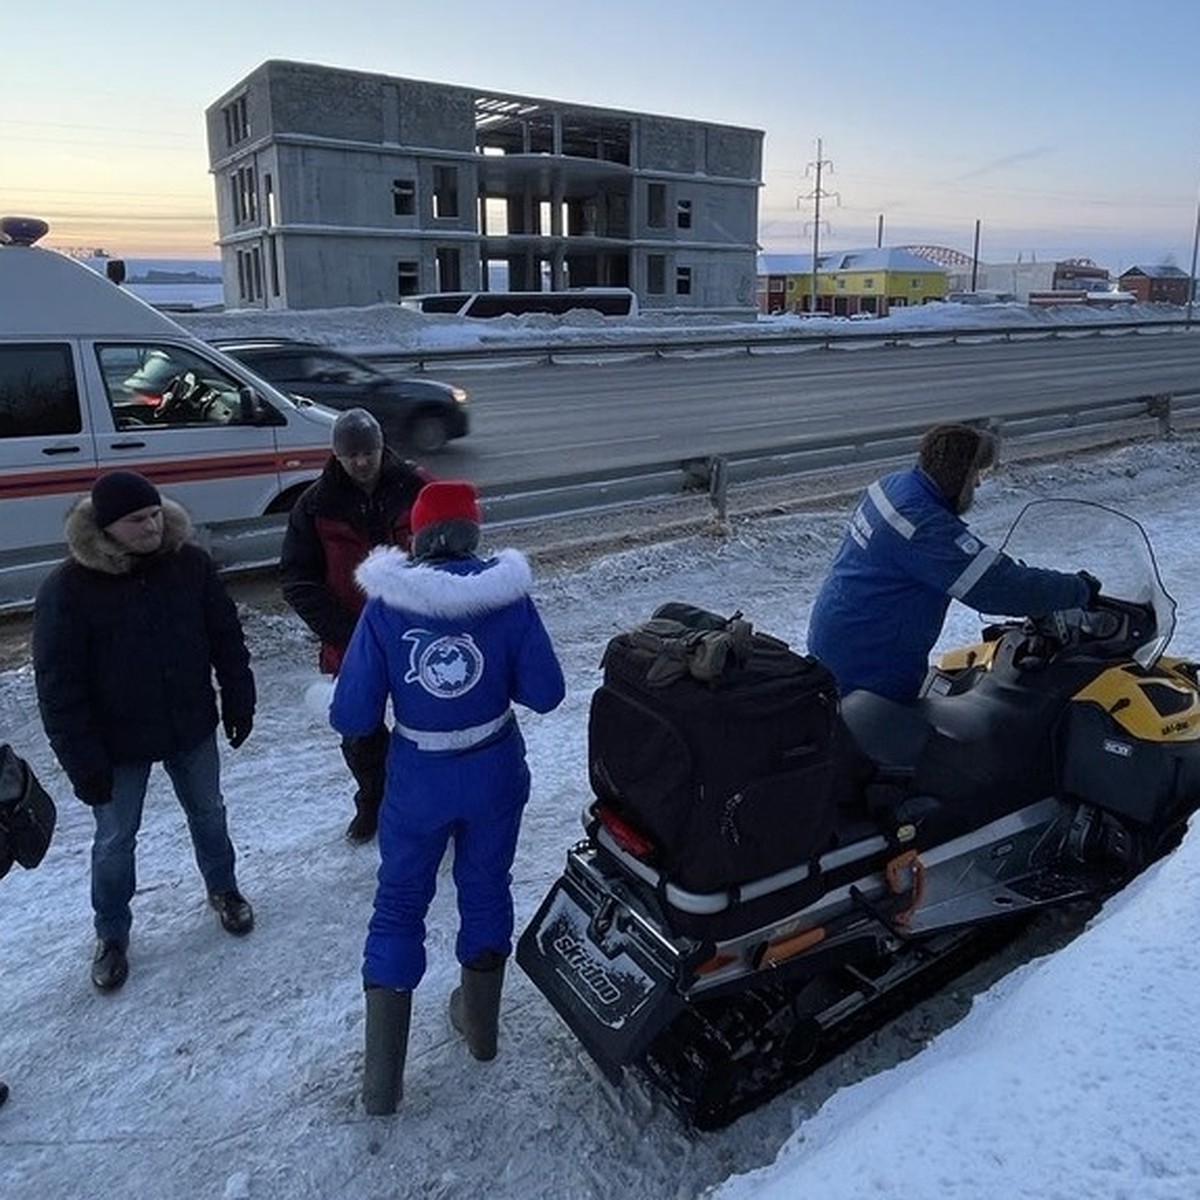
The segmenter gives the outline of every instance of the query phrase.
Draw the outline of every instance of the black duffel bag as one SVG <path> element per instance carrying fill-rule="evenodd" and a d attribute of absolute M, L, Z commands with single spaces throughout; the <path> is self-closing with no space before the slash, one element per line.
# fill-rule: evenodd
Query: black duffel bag
<path fill-rule="evenodd" d="M 56 821 L 56 809 L 52 799 L 42 786 L 27 763 L 6 743 L 0 746 L 0 878 L 5 876 L 15 861 L 27 870 L 36 867 L 42 860 L 50 843 Z"/>
<path fill-rule="evenodd" d="M 589 771 L 592 790 L 653 840 L 662 871 L 674 882 L 697 893 L 721 890 L 804 863 L 829 847 L 839 800 L 852 785 L 849 756 L 841 729 L 836 686 L 829 670 L 813 657 L 795 653 L 780 640 L 754 632 L 739 616 L 727 619 L 675 603 L 660 609 L 649 623 L 610 639 L 603 660 L 604 681 L 593 695 L 589 720 Z"/>

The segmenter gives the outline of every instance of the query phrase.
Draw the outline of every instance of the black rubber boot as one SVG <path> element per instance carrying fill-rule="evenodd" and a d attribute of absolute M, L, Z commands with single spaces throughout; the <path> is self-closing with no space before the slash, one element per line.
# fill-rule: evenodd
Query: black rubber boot
<path fill-rule="evenodd" d="M 490 962 L 484 968 L 463 966 L 461 973 L 461 986 L 453 991 L 450 998 L 450 1019 L 454 1028 L 463 1035 L 472 1056 L 480 1061 L 489 1061 L 495 1058 L 497 1051 L 498 1017 L 505 970 L 505 960 L 496 954 L 482 957 Z"/>
<path fill-rule="evenodd" d="M 365 1032 L 365 1050 L 362 1097 L 365 1110 L 369 1115 L 388 1115 L 395 1112 L 403 1093 L 403 1076 L 411 1017 L 412 992 L 369 986 L 365 990 L 366 1013 Z"/>

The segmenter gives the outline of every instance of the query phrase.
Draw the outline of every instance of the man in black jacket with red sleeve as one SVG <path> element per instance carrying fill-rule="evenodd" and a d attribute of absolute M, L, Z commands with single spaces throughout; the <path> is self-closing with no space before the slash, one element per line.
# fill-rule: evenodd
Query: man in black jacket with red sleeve
<path fill-rule="evenodd" d="M 431 477 L 415 464 L 400 458 L 385 447 L 381 428 L 371 413 L 359 407 L 342 412 L 333 426 L 332 453 L 320 478 L 305 491 L 291 511 L 280 563 L 283 597 L 322 642 L 318 661 L 323 672 L 336 676 L 365 599 L 354 580 L 354 572 L 375 545 L 392 545 L 408 550 L 410 539 L 410 510 L 420 490 Z M 365 737 L 343 737 L 341 751 L 356 781 L 355 813 L 345 833 L 348 841 L 365 844 L 375 836 L 383 793 L 389 737 L 383 724 Z"/>

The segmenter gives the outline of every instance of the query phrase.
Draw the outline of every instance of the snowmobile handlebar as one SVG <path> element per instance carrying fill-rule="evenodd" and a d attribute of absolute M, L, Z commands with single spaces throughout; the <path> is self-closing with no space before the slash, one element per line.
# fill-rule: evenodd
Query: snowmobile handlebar
<path fill-rule="evenodd" d="M 1157 630 L 1156 614 L 1152 605 L 1099 595 L 1095 598 L 1089 607 L 1055 611 L 1047 616 L 1026 619 L 1025 630 L 1032 635 L 1050 639 L 1057 653 L 1079 653 L 1109 657 L 1127 655 L 1154 637 Z"/>

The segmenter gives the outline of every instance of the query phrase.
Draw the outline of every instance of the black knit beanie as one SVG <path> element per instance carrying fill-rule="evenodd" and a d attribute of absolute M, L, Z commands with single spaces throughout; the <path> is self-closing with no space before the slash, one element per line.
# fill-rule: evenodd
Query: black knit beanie
<path fill-rule="evenodd" d="M 918 459 L 919 466 L 938 486 L 957 513 L 965 512 L 973 498 L 975 473 L 991 465 L 995 458 L 995 441 L 988 432 L 964 424 L 946 424 L 933 427 L 924 434 L 920 443 Z"/>
<path fill-rule="evenodd" d="M 369 411 L 361 408 L 351 408 L 341 413 L 334 423 L 332 434 L 332 449 L 338 457 L 351 457 L 362 454 L 370 454 L 382 448 L 385 442 L 379 423 Z"/>
<path fill-rule="evenodd" d="M 101 476 L 95 483 L 91 491 L 91 497 L 96 524 L 100 529 L 104 529 L 129 514 L 144 508 L 161 505 L 162 501 L 159 492 L 149 480 L 137 473 L 126 471 L 114 471 Z"/>

